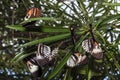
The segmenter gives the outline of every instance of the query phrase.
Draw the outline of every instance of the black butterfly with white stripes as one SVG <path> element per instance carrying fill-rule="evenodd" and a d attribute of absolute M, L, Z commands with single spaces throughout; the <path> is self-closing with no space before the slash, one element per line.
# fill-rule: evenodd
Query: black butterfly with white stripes
<path fill-rule="evenodd" d="M 33 77 L 35 77 L 40 78 L 40 77 L 42 74 L 42 67 L 47 66 L 45 65 L 50 65 L 51 66 L 54 62 L 55 57 L 56 57 L 58 52 L 58 48 L 55 48 L 55 49 L 51 51 L 51 48 L 49 46 L 41 44 L 39 44 L 38 47 L 38 51 L 36 53 L 25 58 L 24 60 L 26 63 L 29 70 Z"/>
<path fill-rule="evenodd" d="M 103 53 L 99 43 L 98 44 L 95 40 L 94 42 L 92 38 L 88 38 L 90 39 L 87 39 L 82 42 L 82 46 L 84 50 L 88 53 L 89 53 L 94 57 L 97 59 L 102 59 L 103 57 Z"/>
<path fill-rule="evenodd" d="M 45 58 L 49 59 L 47 60 L 50 61 L 56 57 L 58 53 L 58 48 L 56 48 L 52 50 L 51 49 L 49 46 L 41 44 L 38 45 L 38 50 L 36 54 L 37 59 L 41 59 Z"/>

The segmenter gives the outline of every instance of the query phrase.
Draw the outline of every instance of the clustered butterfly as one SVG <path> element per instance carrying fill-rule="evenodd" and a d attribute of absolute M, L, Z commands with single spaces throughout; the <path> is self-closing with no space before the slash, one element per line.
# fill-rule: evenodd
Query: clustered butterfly
<path fill-rule="evenodd" d="M 42 16 L 42 10 L 38 8 L 32 7 L 34 8 L 30 8 L 27 12 L 25 18 L 24 16 L 24 20 L 27 20 L 31 18 L 37 18 Z M 36 21 L 30 21 L 32 22 L 28 22 L 21 24 L 24 26 L 22 27 L 27 27 L 27 28 L 32 26 L 35 25 Z"/>
<path fill-rule="evenodd" d="M 56 48 L 52 50 L 51 49 L 49 46 L 41 44 L 39 44 L 38 47 L 38 52 L 36 54 L 37 59 L 45 59 L 45 57 L 48 62 L 52 61 L 52 59 L 53 59 L 57 56 L 58 52 L 58 48 Z"/>
<path fill-rule="evenodd" d="M 42 69 L 40 65 L 39 66 L 35 55 L 31 55 L 33 56 L 29 56 L 24 59 L 24 61 L 25 61 L 28 68 L 33 77 L 35 77 L 39 78 L 42 74 Z"/>
<path fill-rule="evenodd" d="M 24 19 L 27 20 L 31 18 L 41 17 L 42 16 L 42 12 L 41 9 L 33 7 L 34 8 L 31 8 L 28 10 L 26 15 Z"/>
<path fill-rule="evenodd" d="M 30 72 L 33 76 L 34 77 L 40 77 L 40 76 L 42 73 L 42 67 L 44 67 L 46 65 L 52 65 L 56 56 L 57 56 L 58 50 L 58 48 L 56 48 L 53 50 L 51 50 L 51 48 L 49 46 L 41 44 L 40 45 L 39 43 L 37 52 L 33 55 L 29 56 L 25 58 L 25 61 Z M 27 20 L 31 18 L 41 17 L 42 16 L 42 12 L 41 9 L 33 7 L 34 8 L 32 8 L 28 10 L 26 15 L 24 19 Z M 29 22 L 22 24 L 24 28 L 25 27 L 31 29 L 33 25 L 34 26 L 36 22 L 37 21 L 33 21 Z"/>
<path fill-rule="evenodd" d="M 98 59 L 102 59 L 103 57 L 103 53 L 99 43 L 98 44 L 94 37 L 92 29 L 92 25 L 90 23 L 90 33 L 92 37 L 92 38 L 87 39 L 82 42 L 82 46 L 83 48 L 86 52 L 91 54 L 94 58 Z M 73 51 L 74 55 L 73 53 L 67 61 L 67 66 L 72 67 L 78 66 L 78 65 L 82 64 L 86 64 L 88 60 L 87 56 L 85 54 L 81 54 L 78 52 L 79 53 L 74 53 Z M 72 37 L 72 41 L 75 48 L 75 39 L 74 35 L 75 37 L 74 32 L 74 27 L 70 27 L 71 35 Z"/>
<path fill-rule="evenodd" d="M 56 48 L 53 50 L 48 46 L 43 44 L 39 44 L 38 47 L 38 49 L 36 53 L 31 57 L 27 57 L 25 60 L 26 63 L 29 70 L 33 76 L 35 76 L 40 77 L 40 76 L 42 73 L 42 67 L 46 65 L 52 64 L 54 61 L 54 60 L 58 53 L 58 48 Z M 99 44 L 94 40 L 92 39 L 94 38 L 90 38 L 88 39 L 87 39 L 82 42 L 82 46 L 83 48 L 86 52 L 91 54 L 91 55 L 97 59 L 102 59 L 103 57 L 103 53 L 101 48 Z M 76 53 L 73 49 L 73 54 L 71 54 L 71 55 L 67 61 L 67 66 L 72 67 L 73 67 L 85 64 L 88 62 L 88 59 L 86 55 L 84 54 L 82 54 L 78 52 Z M 27 13 L 25 17 L 25 20 L 27 20 L 31 18 L 34 18 L 42 16 L 42 11 L 40 9 L 36 8 L 31 8 Z M 74 28 L 73 26 L 71 27 L 70 27 L 72 42 L 75 50 L 75 41 Z M 28 27 L 30 24 L 30 27 L 32 23 L 33 24 L 37 21 L 31 21 L 33 22 L 29 22 L 25 24 L 23 24 L 24 27 Z"/>
<path fill-rule="evenodd" d="M 89 26 L 90 30 L 89 30 L 92 37 L 93 38 L 89 38 L 83 41 L 82 44 L 83 49 L 88 53 L 90 53 L 94 58 L 98 59 L 102 59 L 103 57 L 103 53 L 99 43 L 97 42 L 94 36 L 92 25 L 93 24 L 89 24 Z"/>
<path fill-rule="evenodd" d="M 42 73 L 42 67 L 44 67 L 46 65 L 52 65 L 56 56 L 57 56 L 58 52 L 58 48 L 56 48 L 52 50 L 51 49 L 49 46 L 41 44 L 38 45 L 38 51 L 34 54 L 36 55 L 31 55 L 29 58 L 29 56 L 25 58 L 25 61 L 29 70 L 33 76 L 34 77 L 35 76 L 36 77 L 40 77 L 40 76 Z"/>
<path fill-rule="evenodd" d="M 94 57 L 97 59 L 102 59 L 103 58 L 103 54 L 102 50 L 100 46 L 100 44 L 98 44 L 95 40 L 94 42 L 92 38 L 88 38 L 90 39 L 87 39 L 82 42 L 82 46 L 84 50 L 88 53 L 89 53 Z"/>

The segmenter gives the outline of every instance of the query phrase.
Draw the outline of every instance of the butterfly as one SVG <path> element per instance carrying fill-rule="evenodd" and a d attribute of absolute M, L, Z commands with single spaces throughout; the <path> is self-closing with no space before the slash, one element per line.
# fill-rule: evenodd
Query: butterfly
<path fill-rule="evenodd" d="M 33 76 L 35 76 L 40 77 L 40 76 L 42 73 L 42 67 L 44 67 L 46 65 L 52 65 L 56 56 L 57 56 L 58 50 L 58 48 L 55 48 L 55 49 L 51 51 L 51 48 L 49 46 L 41 44 L 39 44 L 38 47 L 38 51 L 36 53 L 25 58 L 24 61 L 25 61 L 30 72 Z"/>
<path fill-rule="evenodd" d="M 26 61 L 28 62 L 26 63 L 29 70 L 33 77 L 40 77 L 42 74 L 42 68 L 39 66 L 35 64 L 30 61 Z"/>
<path fill-rule="evenodd" d="M 42 16 L 42 10 L 38 8 L 32 7 L 34 8 L 30 8 L 27 12 L 25 18 L 24 16 L 24 20 L 27 20 L 31 18 L 37 18 Z M 30 21 L 32 22 L 27 22 L 22 24 L 24 28 L 25 27 L 29 27 L 35 25 L 36 21 Z"/>
<path fill-rule="evenodd" d="M 42 15 L 42 13 L 41 9 L 33 7 L 34 8 L 32 8 L 28 10 L 26 15 L 24 19 L 27 20 L 31 18 L 41 17 Z"/>
<path fill-rule="evenodd" d="M 36 57 L 39 59 L 41 59 L 45 58 L 49 60 L 47 61 L 50 61 L 56 57 L 58 53 L 58 48 L 56 48 L 53 50 L 51 50 L 51 48 L 49 46 L 41 44 L 38 45 L 38 50 L 36 54 Z"/>
<path fill-rule="evenodd" d="M 87 39 L 82 42 L 82 46 L 84 50 L 88 53 L 89 53 L 94 57 L 97 59 L 102 59 L 103 57 L 103 53 L 99 43 L 98 44 L 95 40 L 94 42 L 92 38 L 88 38 L 90 39 Z"/>
<path fill-rule="evenodd" d="M 39 78 L 42 74 L 42 68 L 40 64 L 39 66 L 35 55 L 31 55 L 27 57 L 23 60 L 25 61 L 28 68 L 28 69 L 33 77 Z"/>
<path fill-rule="evenodd" d="M 78 66 L 79 65 L 86 64 L 88 60 L 87 61 L 87 56 L 85 55 L 83 55 L 79 53 L 74 53 L 74 55 L 73 53 L 67 61 L 67 66 L 72 67 Z"/>

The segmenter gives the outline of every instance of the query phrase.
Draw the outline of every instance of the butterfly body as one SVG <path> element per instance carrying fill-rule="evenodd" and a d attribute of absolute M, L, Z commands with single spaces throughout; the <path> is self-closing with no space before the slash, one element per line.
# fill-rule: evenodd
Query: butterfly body
<path fill-rule="evenodd" d="M 102 49 L 100 47 L 96 46 L 95 46 L 94 50 L 93 48 L 91 55 L 92 54 L 95 58 L 100 59 L 103 57 Z"/>

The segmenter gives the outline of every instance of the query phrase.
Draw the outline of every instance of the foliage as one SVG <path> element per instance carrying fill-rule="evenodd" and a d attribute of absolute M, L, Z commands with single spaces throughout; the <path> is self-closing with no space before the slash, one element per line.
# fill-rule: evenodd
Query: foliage
<path fill-rule="evenodd" d="M 60 45 L 59 54 L 59 58 L 58 56 L 55 62 L 55 65 L 51 67 L 46 66 L 43 70 L 43 74 L 42 76 L 43 80 L 45 79 L 50 80 L 56 80 L 60 79 L 65 80 L 77 80 L 88 79 L 86 80 L 95 79 L 99 80 L 106 79 L 110 79 L 117 80 L 119 79 L 120 71 L 120 49 L 119 51 L 120 40 L 119 35 L 120 37 L 120 20 L 120 15 L 118 10 L 118 6 L 120 6 L 120 4 L 115 1 L 117 0 L 79 0 L 71 2 L 69 1 L 64 1 L 60 0 L 56 1 L 46 0 L 35 0 L 37 1 L 29 0 L 15 0 L 17 1 L 11 0 L 13 1 L 8 0 L 4 0 L 0 1 L 1 6 L 0 9 L 1 9 L 0 14 L 1 19 L 0 20 L 0 45 L 1 43 L 0 50 L 1 57 L 0 64 L 0 79 L 7 80 L 8 77 L 13 80 L 13 79 L 26 80 L 30 79 L 31 77 L 27 68 L 25 64 L 22 59 L 35 52 L 37 48 L 36 49 L 37 44 L 42 43 L 43 43 L 52 47 L 58 46 L 61 42 L 65 43 L 61 46 Z M 100 44 L 104 53 L 104 58 L 101 60 L 97 60 L 88 54 L 89 62 L 88 64 L 79 66 L 74 68 L 70 68 L 66 66 L 66 62 L 72 52 L 71 53 L 72 47 L 71 37 L 70 35 L 69 26 L 73 25 L 75 27 L 76 41 L 76 45 L 75 50 L 78 51 L 83 54 L 85 53 L 81 46 L 82 41 L 90 37 L 91 36 L 89 30 L 89 24 L 92 24 L 93 26 L 94 33 L 95 37 Z M 25 15 L 28 8 L 33 7 L 31 6 L 37 7 L 41 7 L 43 16 L 39 18 L 32 18 L 26 21 L 23 19 Z M 34 21 L 37 20 L 41 22 L 37 25 L 39 26 L 34 26 L 31 28 L 26 28 L 22 26 L 22 24 L 27 22 Z"/>

